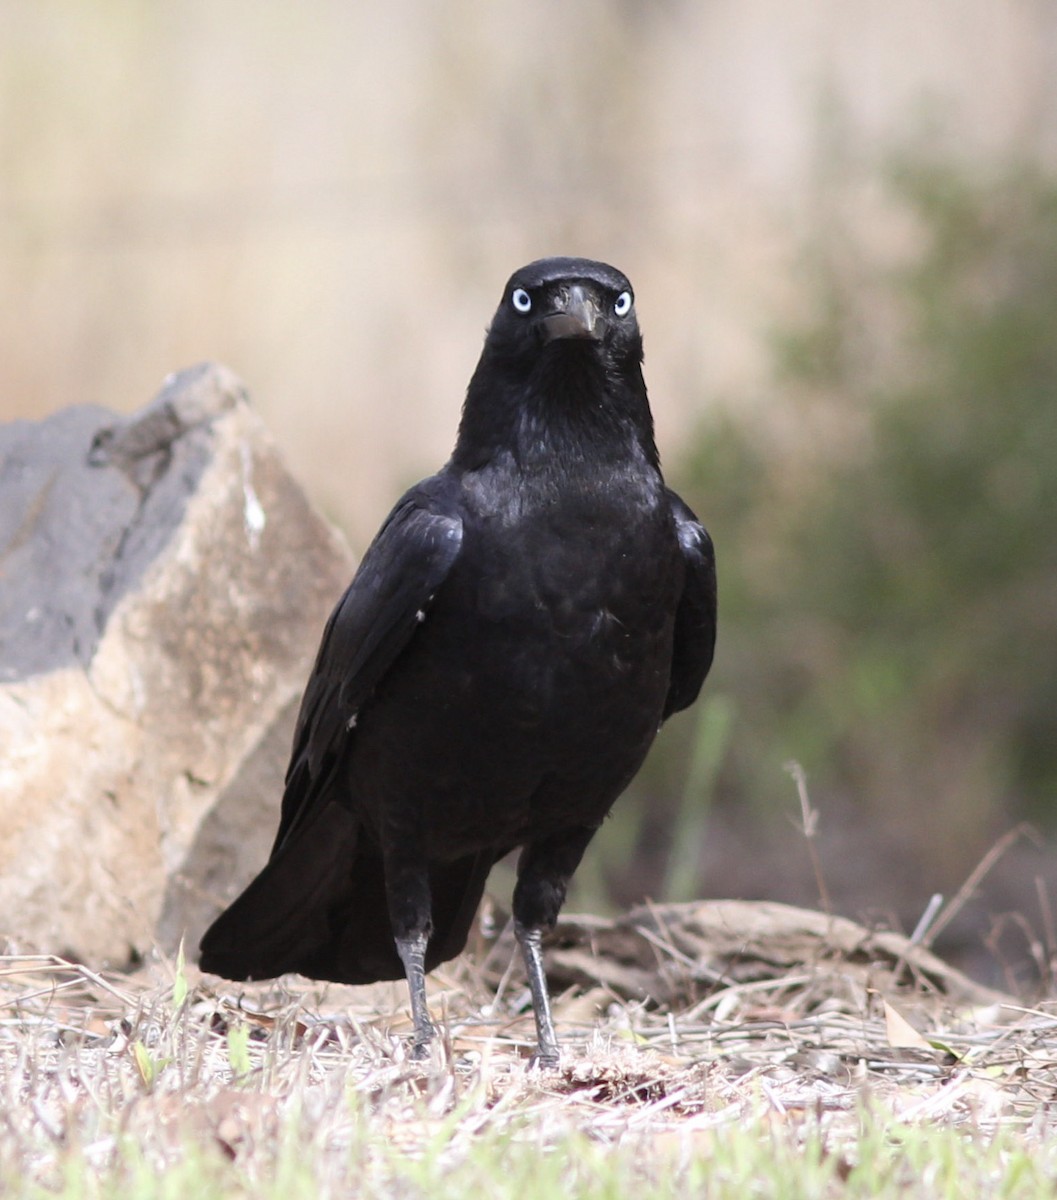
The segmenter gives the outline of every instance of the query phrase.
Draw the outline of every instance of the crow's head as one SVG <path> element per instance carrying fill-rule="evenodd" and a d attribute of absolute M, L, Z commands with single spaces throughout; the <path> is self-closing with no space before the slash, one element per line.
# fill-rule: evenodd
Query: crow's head
<path fill-rule="evenodd" d="M 455 460 L 464 465 L 486 461 L 502 450 L 510 450 L 523 463 L 529 456 L 547 457 L 586 440 L 626 443 L 628 435 L 654 459 L 651 421 L 641 369 L 642 345 L 631 284 L 622 272 L 604 263 L 582 258 L 558 257 L 534 261 L 511 275 L 487 334 L 481 358 L 469 387 Z"/>
<path fill-rule="evenodd" d="M 488 333 L 485 353 L 517 362 L 522 369 L 534 361 L 541 364 L 568 353 L 589 355 L 611 370 L 636 367 L 641 362 L 642 348 L 631 284 L 623 273 L 606 264 L 586 259 L 559 257 L 536 261 L 514 272 L 507 284 Z"/>

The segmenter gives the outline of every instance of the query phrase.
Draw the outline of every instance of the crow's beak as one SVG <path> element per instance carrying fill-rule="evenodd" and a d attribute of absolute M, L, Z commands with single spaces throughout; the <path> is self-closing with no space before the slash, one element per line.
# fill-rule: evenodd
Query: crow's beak
<path fill-rule="evenodd" d="M 574 285 L 560 293 L 556 300 L 555 311 L 540 319 L 546 343 L 557 339 L 580 338 L 599 340 L 604 332 L 605 322 L 597 299 L 593 292 L 579 285 Z"/>

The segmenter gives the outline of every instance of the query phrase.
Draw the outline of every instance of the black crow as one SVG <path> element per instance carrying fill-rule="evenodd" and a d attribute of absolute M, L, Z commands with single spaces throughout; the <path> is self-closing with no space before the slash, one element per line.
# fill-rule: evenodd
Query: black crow
<path fill-rule="evenodd" d="M 393 509 L 328 622 L 301 704 L 275 845 L 263 871 L 206 932 L 201 944 L 201 967 L 232 979 L 269 978 L 288 971 L 354 985 L 407 975 L 418 1057 L 434 1035 L 426 1004 L 424 974 L 463 949 L 491 866 L 521 846 L 512 916 L 531 984 L 541 1065 L 557 1065 L 558 1050 L 541 959 L 541 935 L 555 924 L 571 876 L 608 810 L 639 768 L 663 720 L 694 701 L 712 662 L 716 617 L 715 567 L 710 537 L 686 505 L 663 484 L 641 365 L 642 344 L 630 282 L 618 269 L 582 258 L 550 258 L 529 264 L 509 279 L 470 382 L 453 455 L 439 473 L 414 486 Z"/>

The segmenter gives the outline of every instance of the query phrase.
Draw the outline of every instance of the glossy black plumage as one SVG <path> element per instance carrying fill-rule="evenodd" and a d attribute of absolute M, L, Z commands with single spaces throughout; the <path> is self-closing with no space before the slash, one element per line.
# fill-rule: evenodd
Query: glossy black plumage
<path fill-rule="evenodd" d="M 419 1052 L 433 1034 L 425 1008 L 423 973 L 463 949 L 491 865 L 514 847 L 523 847 L 512 908 L 533 989 L 542 1062 L 555 1063 L 557 1052 L 539 957 L 539 937 L 556 919 L 569 880 L 595 830 L 641 763 L 662 720 L 694 701 L 711 663 L 715 633 L 715 573 L 710 539 L 689 508 L 662 483 L 641 367 L 642 348 L 629 282 L 612 267 L 582 259 L 548 259 L 524 267 L 509 280 L 467 393 L 456 446 L 448 465 L 404 495 L 378 534 L 326 626 L 299 716 L 275 845 L 268 865 L 202 938 L 202 968 L 236 979 L 269 977 L 288 971 L 355 984 L 408 975 Z"/>

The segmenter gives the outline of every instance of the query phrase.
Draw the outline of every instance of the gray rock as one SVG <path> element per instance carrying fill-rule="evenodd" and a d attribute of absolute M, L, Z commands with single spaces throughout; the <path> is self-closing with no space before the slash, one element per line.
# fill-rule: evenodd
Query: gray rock
<path fill-rule="evenodd" d="M 351 558 L 340 536 L 315 513 L 289 474 L 235 376 L 207 364 L 175 375 L 145 410 L 126 420 L 98 407 L 70 408 L 44 420 L 0 426 L 0 937 L 97 962 L 119 963 L 159 941 L 171 949 L 185 932 L 190 941 L 265 859 L 274 827 L 296 705 L 326 616 L 351 574 Z"/>

